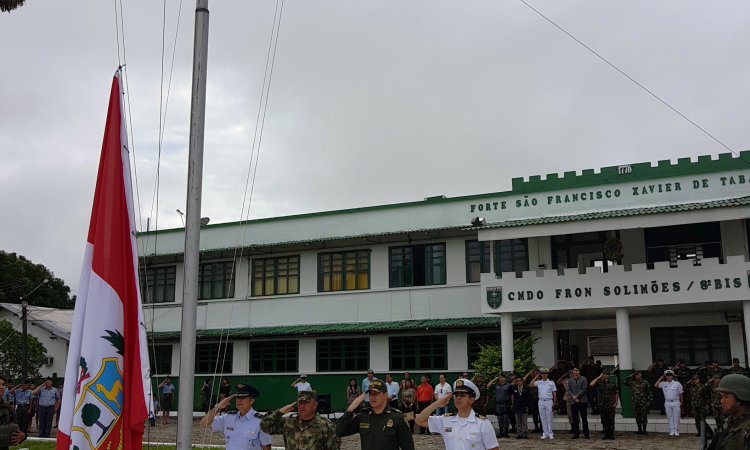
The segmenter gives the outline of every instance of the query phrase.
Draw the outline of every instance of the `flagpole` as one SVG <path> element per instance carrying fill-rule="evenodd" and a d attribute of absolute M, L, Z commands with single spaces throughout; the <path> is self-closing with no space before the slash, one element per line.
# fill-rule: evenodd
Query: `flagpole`
<path fill-rule="evenodd" d="M 178 409 L 177 450 L 191 450 L 192 440 L 196 338 L 196 332 L 199 262 L 200 227 L 203 164 L 205 114 L 209 16 L 208 0 L 196 0 L 196 8 L 192 88 L 188 177 L 185 229 L 184 274 L 182 308 L 182 322 L 180 346 L 179 399 Z"/>

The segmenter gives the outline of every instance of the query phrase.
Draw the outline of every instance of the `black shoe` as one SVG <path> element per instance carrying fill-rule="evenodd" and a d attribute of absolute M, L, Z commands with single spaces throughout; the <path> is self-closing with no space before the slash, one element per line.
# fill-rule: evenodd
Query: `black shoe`
<path fill-rule="evenodd" d="M 589 435 L 584 435 L 584 438 L 588 440 L 589 439 L 590 439 Z"/>
<path fill-rule="evenodd" d="M 578 434 L 574 434 L 572 438 L 570 439 L 579 439 L 579 435 Z"/>
<path fill-rule="evenodd" d="M 567 432 L 570 434 L 575 434 L 574 430 L 571 429 Z"/>
<path fill-rule="evenodd" d="M 666 415 L 666 413 L 667 412 L 664 411 L 660 412 L 660 415 Z"/>
<path fill-rule="evenodd" d="M 516 439 L 523 439 L 523 436 L 519 434 L 520 435 L 517 435 Z"/>

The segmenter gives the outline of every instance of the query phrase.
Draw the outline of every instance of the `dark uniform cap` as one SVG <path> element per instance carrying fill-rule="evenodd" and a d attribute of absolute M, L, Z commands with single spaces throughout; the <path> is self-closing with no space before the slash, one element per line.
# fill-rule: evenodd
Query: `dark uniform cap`
<path fill-rule="evenodd" d="M 602 372 L 603 375 L 610 375 L 610 374 L 609 370 L 605 369 Z"/>
<path fill-rule="evenodd" d="M 367 390 L 370 391 L 383 392 L 387 392 L 387 387 L 384 381 L 377 379 L 371 381 L 369 385 Z"/>
<path fill-rule="evenodd" d="M 302 402 L 317 401 L 317 392 L 314 390 L 303 390 L 298 392 L 298 402 Z"/>
<path fill-rule="evenodd" d="M 236 386 L 235 397 L 249 397 L 256 398 L 260 396 L 260 392 L 252 386 L 242 383 L 238 383 Z"/>
<path fill-rule="evenodd" d="M 694 374 L 692 377 L 692 379 L 699 379 L 699 375 L 698 374 Z"/>
<path fill-rule="evenodd" d="M 633 375 L 642 375 L 642 372 L 638 370 L 637 370 L 633 372 Z"/>

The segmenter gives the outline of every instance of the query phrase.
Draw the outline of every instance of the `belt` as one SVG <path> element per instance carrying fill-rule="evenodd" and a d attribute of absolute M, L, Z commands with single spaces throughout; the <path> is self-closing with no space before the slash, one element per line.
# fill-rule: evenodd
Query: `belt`
<path fill-rule="evenodd" d="M 542 401 L 546 401 L 548 400 L 550 401 L 554 399 L 551 398 L 543 398 L 538 400 Z"/>
<path fill-rule="evenodd" d="M 46 406 L 40 405 L 38 405 L 42 408 L 52 408 L 54 407 L 54 403 L 53 405 Z"/>

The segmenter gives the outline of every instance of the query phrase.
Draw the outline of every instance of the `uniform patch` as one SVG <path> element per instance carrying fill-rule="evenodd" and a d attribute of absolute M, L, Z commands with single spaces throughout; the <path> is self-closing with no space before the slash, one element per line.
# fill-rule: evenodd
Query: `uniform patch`
<path fill-rule="evenodd" d="M 387 427 L 392 427 L 393 425 L 393 420 L 391 419 L 389 419 L 386 424 Z"/>
<path fill-rule="evenodd" d="M 370 424 L 368 423 L 360 423 L 360 428 L 369 428 L 370 426 Z"/>
<path fill-rule="evenodd" d="M 452 432 L 452 427 L 445 427 L 444 432 Z"/>
<path fill-rule="evenodd" d="M 477 415 L 476 417 L 480 418 L 478 419 L 486 420 L 486 417 L 481 415 Z"/>
<path fill-rule="evenodd" d="M 232 431 L 234 431 L 234 428 L 232 427 L 227 427 L 227 430 Z"/>

